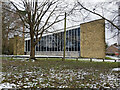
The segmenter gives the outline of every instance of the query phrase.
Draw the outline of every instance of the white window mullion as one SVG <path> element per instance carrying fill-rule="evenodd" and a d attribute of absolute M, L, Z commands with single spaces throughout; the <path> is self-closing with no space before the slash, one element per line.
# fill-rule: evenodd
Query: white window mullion
<path fill-rule="evenodd" d="M 46 52 L 47 50 L 47 35 L 46 37 Z"/>
<path fill-rule="evenodd" d="M 73 33 L 74 33 L 73 37 L 74 35 L 74 50 L 72 51 L 75 51 L 75 28 Z"/>
<path fill-rule="evenodd" d="M 28 39 L 27 41 L 27 52 L 28 50 Z"/>
<path fill-rule="evenodd" d="M 58 33 L 57 35 L 57 52 L 58 50 Z"/>

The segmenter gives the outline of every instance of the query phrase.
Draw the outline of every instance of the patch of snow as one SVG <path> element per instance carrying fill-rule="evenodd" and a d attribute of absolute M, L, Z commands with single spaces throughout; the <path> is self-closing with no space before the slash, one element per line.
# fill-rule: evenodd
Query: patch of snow
<path fill-rule="evenodd" d="M 113 71 L 120 71 L 120 68 L 115 68 L 113 69 L 111 70 Z"/>
<path fill-rule="evenodd" d="M 32 74 L 34 72 L 24 72 L 27 74 Z"/>
<path fill-rule="evenodd" d="M 10 88 L 9 89 L 13 87 L 17 87 L 16 86 L 15 84 L 6 83 L 2 83 L 1 85 L 0 83 L 0 89 L 6 88 Z"/>
<path fill-rule="evenodd" d="M 30 88 L 30 86 L 22 86 L 25 88 Z"/>

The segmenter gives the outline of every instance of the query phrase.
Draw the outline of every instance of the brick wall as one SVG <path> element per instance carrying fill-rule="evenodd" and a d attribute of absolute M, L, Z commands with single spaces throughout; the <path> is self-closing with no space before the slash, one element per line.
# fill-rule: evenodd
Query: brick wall
<path fill-rule="evenodd" d="M 12 37 L 10 40 L 10 44 L 9 49 L 12 54 L 17 55 L 24 55 L 24 38 L 17 35 L 15 35 L 13 39 Z"/>
<path fill-rule="evenodd" d="M 84 23 L 80 25 L 81 31 L 80 35 L 81 41 L 80 40 L 81 46 L 80 45 L 81 50 L 81 57 L 96 58 L 105 58 L 105 21 L 102 19 L 98 19 L 100 20 L 91 21 L 93 22 Z"/>

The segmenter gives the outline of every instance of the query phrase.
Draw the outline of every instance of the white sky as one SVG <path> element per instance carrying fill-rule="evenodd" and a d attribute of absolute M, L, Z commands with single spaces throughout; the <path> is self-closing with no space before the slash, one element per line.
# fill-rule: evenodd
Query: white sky
<path fill-rule="evenodd" d="M 102 2 L 111 1 L 109 0 L 80 0 L 78 1 L 86 2 L 90 2 L 94 3 L 98 2 Z M 74 2 L 76 0 L 63 0 L 69 2 Z"/>

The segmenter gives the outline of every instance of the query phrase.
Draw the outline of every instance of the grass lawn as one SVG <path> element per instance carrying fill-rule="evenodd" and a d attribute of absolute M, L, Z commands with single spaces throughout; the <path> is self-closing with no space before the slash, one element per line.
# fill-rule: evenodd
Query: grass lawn
<path fill-rule="evenodd" d="M 52 87 L 55 88 L 115 88 L 119 86 L 117 79 L 119 72 L 112 72 L 112 69 L 118 67 L 119 64 L 120 66 L 120 63 L 116 62 L 96 62 L 82 61 L 78 61 L 70 60 L 62 61 L 61 59 L 57 59 L 53 58 L 55 59 L 40 59 L 34 62 L 29 60 L 18 60 L 14 59 L 4 60 L 2 62 L 2 66 L 3 78 L 0 85 L 8 83 L 14 88 L 33 88 L 31 87 L 38 88 Z"/>
<path fill-rule="evenodd" d="M 107 59 L 111 59 L 113 58 L 107 57 L 104 58 Z"/>

